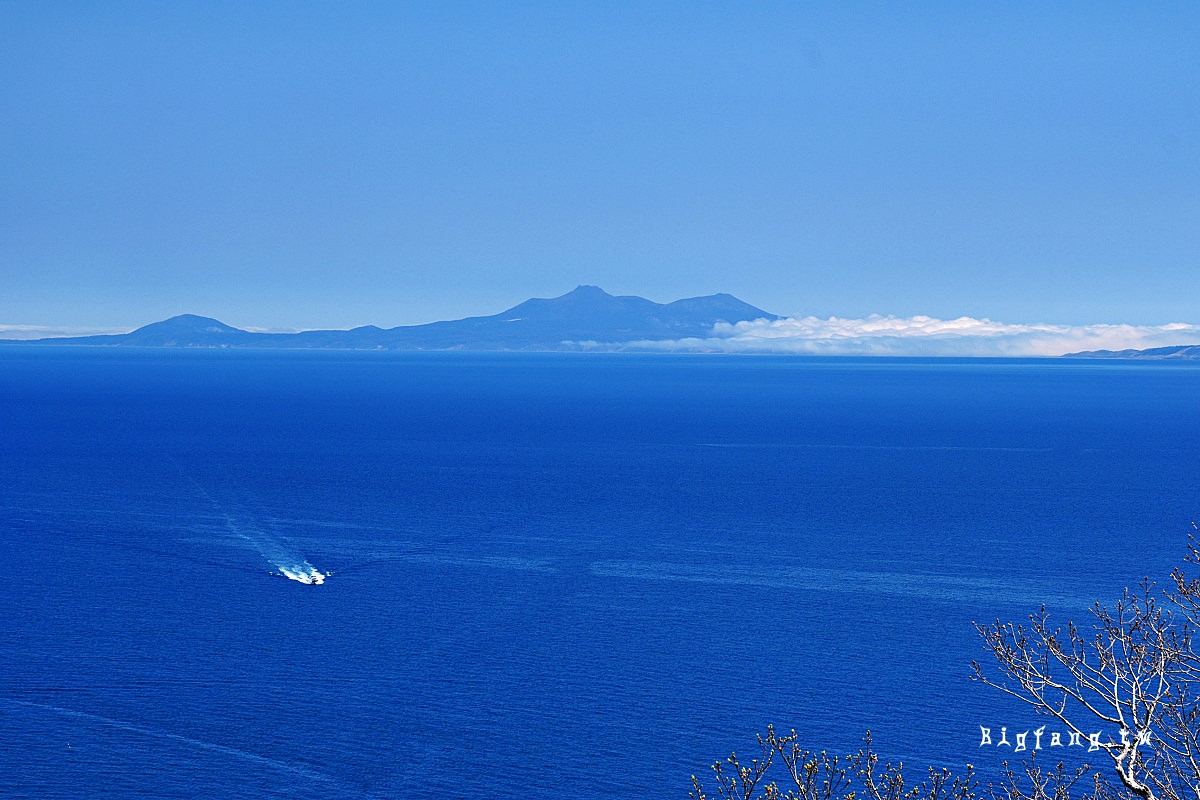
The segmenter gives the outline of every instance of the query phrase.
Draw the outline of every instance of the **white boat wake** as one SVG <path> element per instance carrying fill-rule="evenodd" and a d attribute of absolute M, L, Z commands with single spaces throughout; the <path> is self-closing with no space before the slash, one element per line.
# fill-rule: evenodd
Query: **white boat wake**
<path fill-rule="evenodd" d="M 323 584 L 326 578 L 330 576 L 332 572 L 322 573 L 306 561 L 301 566 L 286 566 L 275 564 L 279 569 L 279 574 L 291 580 L 306 584 L 315 585 Z"/>
<path fill-rule="evenodd" d="M 322 585 L 332 572 L 322 572 L 279 540 L 254 526 L 239 525 L 232 516 L 222 511 L 228 529 L 234 536 L 248 544 L 267 560 L 274 569 L 272 573 L 304 584 L 313 585 Z"/>
<path fill-rule="evenodd" d="M 273 568 L 271 573 L 306 585 L 321 585 L 332 575 L 332 571 L 321 571 L 280 539 L 258 528 L 251 517 L 250 523 L 241 522 L 210 494 L 205 487 L 179 467 L 182 473 L 216 510 L 225 523 L 225 527 L 232 536 L 246 543 L 268 561 Z"/>

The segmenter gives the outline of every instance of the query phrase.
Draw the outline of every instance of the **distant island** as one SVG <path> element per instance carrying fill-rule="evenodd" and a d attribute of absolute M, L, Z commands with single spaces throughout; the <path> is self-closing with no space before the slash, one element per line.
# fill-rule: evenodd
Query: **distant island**
<path fill-rule="evenodd" d="M 1139 350 L 1129 349 L 1115 351 L 1107 350 L 1084 351 L 1066 354 L 1063 358 L 1118 359 L 1178 360 L 1200 360 L 1200 345 L 1183 345 L 1152 348 Z"/>
<path fill-rule="evenodd" d="M 139 347 L 516 351 L 560 351 L 636 349 L 636 343 L 711 336 L 715 324 L 781 318 L 724 293 L 661 304 L 636 296 L 614 296 L 597 287 L 584 285 L 554 299 L 530 299 L 495 315 L 385 329 L 370 325 L 347 330 L 315 330 L 292 333 L 265 333 L 242 330 L 208 317 L 186 314 L 147 325 L 125 334 L 54 338 L 5 342 L 29 346 L 80 345 Z"/>
<path fill-rule="evenodd" d="M 115 347 L 369 350 L 423 351 L 608 352 L 739 352 L 865 355 L 890 355 L 889 346 L 903 336 L 887 329 L 858 336 L 836 327 L 826 337 L 811 336 L 812 349 L 770 347 L 786 340 L 787 335 L 754 339 L 753 333 L 782 331 L 786 335 L 789 322 L 821 322 L 813 319 L 790 321 L 724 293 L 660 303 L 636 296 L 614 296 L 595 286 L 582 285 L 559 297 L 530 299 L 497 314 L 386 329 L 371 325 L 345 330 L 311 330 L 293 333 L 269 333 L 240 329 L 209 317 L 184 314 L 140 327 L 128 333 L 0 341 L 1 346 L 92 346 Z M 1133 349 L 1072 352 L 1058 357 L 1076 359 L 1143 360 L 1200 360 L 1200 344 Z M 935 355 L 939 336 L 913 337 L 914 347 L 896 354 Z M 858 350 L 818 347 L 831 344 L 860 345 Z M 930 318 L 920 317 L 896 322 L 928 323 Z M 877 317 L 855 321 L 869 326 Z M 925 346 L 928 341 L 936 348 L 932 354 Z M 730 326 L 758 322 L 737 329 Z M 782 329 L 771 324 L 783 321 Z"/>

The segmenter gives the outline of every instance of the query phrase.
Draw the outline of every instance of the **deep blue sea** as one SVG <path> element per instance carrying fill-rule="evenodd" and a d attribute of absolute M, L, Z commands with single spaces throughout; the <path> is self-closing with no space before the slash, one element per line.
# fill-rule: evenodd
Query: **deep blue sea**
<path fill-rule="evenodd" d="M 1110 600 L 1145 575 L 1163 579 L 1180 559 L 1200 508 L 1200 365 L 1046 360 L 811 359 L 775 357 L 198 351 L 0 347 L 0 796 L 40 798 L 687 798 L 691 776 L 734 749 L 747 754 L 766 723 L 797 730 L 810 748 L 855 751 L 868 728 L 885 759 L 990 769 L 1010 752 L 980 747 L 980 725 L 1025 730 L 1045 721 L 968 677 L 970 660 L 985 657 L 971 621 L 1019 620 L 1045 603 L 1059 619 L 1085 620 L 1092 600 Z"/>

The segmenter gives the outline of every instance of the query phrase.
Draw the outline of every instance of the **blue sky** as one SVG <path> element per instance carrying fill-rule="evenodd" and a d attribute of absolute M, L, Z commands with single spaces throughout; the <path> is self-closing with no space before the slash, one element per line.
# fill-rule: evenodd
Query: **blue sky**
<path fill-rule="evenodd" d="M 555 296 L 583 282 L 660 301 L 724 291 L 771 311 L 791 316 L 985 318 L 1013 324 L 1200 323 L 1200 6 L 1187 3 L 236 3 L 9 2 L 0 15 L 0 325 L 123 329 L 187 311 L 241 326 L 283 329 L 410 324 L 498 311 L 531 296 Z"/>

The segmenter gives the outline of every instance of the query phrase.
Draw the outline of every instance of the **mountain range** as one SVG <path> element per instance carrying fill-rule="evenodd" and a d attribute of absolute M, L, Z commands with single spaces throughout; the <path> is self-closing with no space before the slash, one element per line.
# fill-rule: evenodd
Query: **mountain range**
<path fill-rule="evenodd" d="M 370 325 L 346 330 L 313 330 L 294 333 L 265 333 L 242 330 L 208 317 L 184 314 L 122 334 L 43 339 L 21 342 L 33 345 L 91 345 L 157 347 L 194 347 L 311 349 L 478 350 L 543 350 L 621 349 L 637 342 L 711 336 L 714 324 L 781 318 L 724 293 L 661 304 L 636 296 L 614 296 L 595 286 L 580 286 L 565 295 L 549 299 L 533 298 L 495 315 L 385 329 Z"/>
<path fill-rule="evenodd" d="M 1124 359 L 1140 359 L 1163 360 L 1171 359 L 1200 360 L 1200 345 L 1184 345 L 1180 346 L 1169 346 L 1138 350 L 1134 349 L 1085 351 L 1067 354 L 1063 357 L 1069 358 Z"/>

